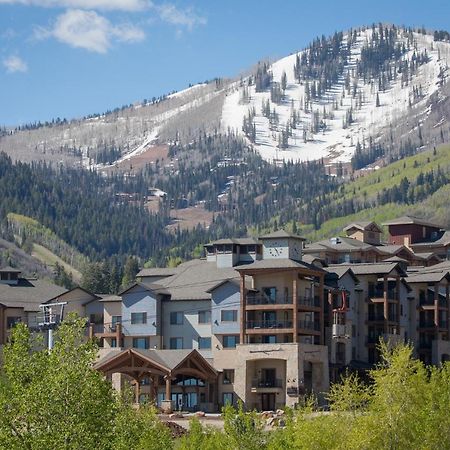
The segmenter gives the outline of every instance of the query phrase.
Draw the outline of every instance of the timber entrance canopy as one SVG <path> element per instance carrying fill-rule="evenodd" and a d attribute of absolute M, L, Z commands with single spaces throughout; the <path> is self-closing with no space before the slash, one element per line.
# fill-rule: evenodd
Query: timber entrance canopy
<path fill-rule="evenodd" d="M 217 372 L 205 358 L 196 350 L 151 350 L 127 349 L 120 351 L 113 351 L 102 358 L 94 365 L 95 369 L 102 372 L 106 375 L 117 373 L 125 374 L 137 380 L 147 375 L 157 375 L 172 379 L 180 375 L 185 375 L 203 379 L 211 382 L 215 382 L 218 376 Z"/>

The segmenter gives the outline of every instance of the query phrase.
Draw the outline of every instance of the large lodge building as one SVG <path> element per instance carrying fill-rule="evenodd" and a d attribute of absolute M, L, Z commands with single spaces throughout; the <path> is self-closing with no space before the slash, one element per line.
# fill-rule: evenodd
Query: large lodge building
<path fill-rule="evenodd" d="M 19 321 L 33 322 L 40 303 L 67 302 L 66 311 L 75 311 L 89 319 L 89 336 L 98 340 L 102 348 L 96 366 L 119 388 L 126 382 L 134 384 L 137 402 L 154 401 L 164 409 L 218 411 L 222 405 L 242 400 L 246 408 L 269 410 L 287 405 L 294 406 L 306 393 L 315 392 L 320 397 L 346 369 L 364 371 L 379 361 L 378 344 L 381 339 L 391 343 L 411 342 L 417 357 L 427 364 L 437 364 L 450 359 L 449 287 L 450 279 L 450 233 L 431 223 L 409 216 L 388 222 L 388 244 L 381 241 L 382 229 L 373 222 L 352 223 L 343 230 L 346 235 L 308 244 L 300 237 L 281 230 L 258 238 L 223 239 L 205 245 L 206 258 L 185 262 L 174 268 L 141 269 L 134 284 L 118 295 L 100 295 L 78 288 L 69 291 L 34 280 L 23 279 L 17 270 L 6 268 L 0 271 L 0 344 L 5 343 L 11 328 Z"/>

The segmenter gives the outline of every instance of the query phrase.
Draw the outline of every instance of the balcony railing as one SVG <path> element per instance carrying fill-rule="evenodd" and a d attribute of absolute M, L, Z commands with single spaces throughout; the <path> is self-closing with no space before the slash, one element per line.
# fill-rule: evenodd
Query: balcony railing
<path fill-rule="evenodd" d="M 300 329 L 304 329 L 316 331 L 320 331 L 320 323 L 312 321 L 307 321 L 301 320 L 298 322 L 298 326 Z"/>
<path fill-rule="evenodd" d="M 368 321 L 384 321 L 385 319 L 384 314 L 369 314 L 368 317 Z"/>
<path fill-rule="evenodd" d="M 247 295 L 246 299 L 247 305 L 265 305 L 288 304 L 292 304 L 292 297 L 280 297 L 272 298 L 267 296 L 261 295 Z"/>
<path fill-rule="evenodd" d="M 369 344 L 377 344 L 380 342 L 380 338 L 381 338 L 384 336 L 383 333 L 379 333 L 381 334 L 369 335 L 367 338 L 366 342 Z"/>
<path fill-rule="evenodd" d="M 270 379 L 266 380 L 262 379 L 252 379 L 252 383 L 251 387 L 254 388 L 282 388 L 282 380 L 280 379 Z"/>
<path fill-rule="evenodd" d="M 271 320 L 268 320 L 264 321 L 247 321 L 246 325 L 247 329 L 277 329 L 292 328 L 293 324 L 292 321 L 283 321 Z"/>
<path fill-rule="evenodd" d="M 385 294 L 385 290 L 376 289 L 374 290 L 369 290 L 368 296 L 371 298 L 383 299 Z M 396 300 L 398 299 L 397 292 L 394 290 L 388 290 L 387 293 L 387 299 L 390 300 Z"/>
<path fill-rule="evenodd" d="M 435 327 L 435 323 L 434 320 L 420 320 L 419 322 L 419 326 L 422 328 L 433 328 Z"/>
<path fill-rule="evenodd" d="M 299 305 L 301 305 L 311 307 L 320 307 L 320 297 L 316 296 L 314 297 L 299 297 L 298 300 Z"/>
<path fill-rule="evenodd" d="M 419 348 L 424 349 L 431 349 L 432 347 L 432 341 L 426 341 L 420 340 L 419 343 Z"/>

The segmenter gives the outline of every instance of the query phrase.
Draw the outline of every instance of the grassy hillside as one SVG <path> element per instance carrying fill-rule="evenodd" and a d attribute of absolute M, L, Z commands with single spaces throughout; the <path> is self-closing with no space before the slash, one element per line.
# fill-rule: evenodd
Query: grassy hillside
<path fill-rule="evenodd" d="M 63 267 L 67 273 L 71 274 L 74 282 L 79 283 L 81 279 L 81 273 L 54 253 L 45 247 L 39 244 L 34 243 L 33 245 L 32 256 L 40 261 L 48 267 L 54 267 L 56 263 Z"/>
<path fill-rule="evenodd" d="M 380 224 L 388 220 L 407 214 L 418 216 L 435 222 L 444 227 L 450 228 L 450 211 L 449 207 L 450 191 L 450 185 L 446 184 L 423 201 L 412 204 L 389 203 L 384 205 L 367 208 L 350 215 L 330 219 L 323 223 L 319 230 L 311 230 L 310 226 L 303 227 L 300 231 L 308 240 L 314 241 L 341 234 L 344 227 L 353 221 L 364 220 L 372 220 Z M 434 151 L 430 150 L 391 164 L 369 175 L 343 185 L 340 198 L 354 199 L 361 202 L 383 190 L 391 188 L 404 177 L 413 182 L 421 172 L 437 170 L 438 166 L 446 173 L 450 173 L 450 146 L 442 146 Z"/>
<path fill-rule="evenodd" d="M 354 181 L 345 184 L 341 190 L 339 200 L 350 199 L 362 201 L 368 198 L 372 198 L 384 189 L 388 189 L 395 185 L 400 183 L 405 176 L 410 182 L 416 180 L 419 174 L 435 170 L 439 167 L 446 173 L 450 173 L 450 144 L 436 148 L 435 152 L 433 149 L 397 161 L 369 174 L 360 177 Z"/>

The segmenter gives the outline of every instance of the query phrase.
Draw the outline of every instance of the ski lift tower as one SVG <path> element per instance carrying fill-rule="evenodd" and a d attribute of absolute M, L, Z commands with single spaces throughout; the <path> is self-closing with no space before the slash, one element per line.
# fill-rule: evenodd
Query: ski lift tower
<path fill-rule="evenodd" d="M 64 307 L 68 302 L 59 302 L 57 303 L 42 304 L 39 306 L 42 312 L 38 319 L 38 325 L 41 330 L 47 330 L 48 342 L 48 349 L 52 351 L 53 345 L 53 330 L 58 327 L 63 319 Z"/>

